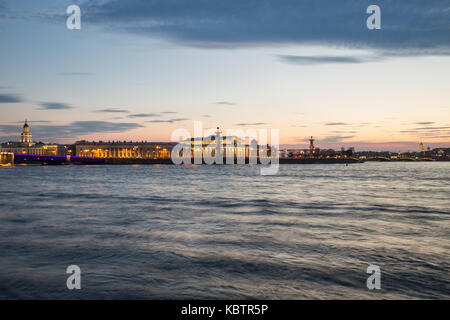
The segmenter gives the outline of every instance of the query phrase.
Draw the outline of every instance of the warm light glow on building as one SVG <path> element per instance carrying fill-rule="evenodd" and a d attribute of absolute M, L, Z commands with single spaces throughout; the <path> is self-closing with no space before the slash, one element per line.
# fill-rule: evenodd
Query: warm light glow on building
<path fill-rule="evenodd" d="M 12 166 L 14 163 L 14 154 L 9 152 L 0 152 L 0 166 Z"/>
<path fill-rule="evenodd" d="M 30 126 L 28 124 L 26 120 L 23 127 L 23 131 L 20 136 L 20 142 L 10 142 L 2 144 L 2 147 L 0 147 L 0 152 L 9 152 L 17 154 L 23 154 L 46 155 L 65 155 L 66 151 L 63 147 L 55 144 L 49 144 L 37 143 L 32 141 L 32 135 L 30 130 Z"/>
<path fill-rule="evenodd" d="M 92 142 L 80 141 L 75 144 L 75 156 L 88 157 L 135 159 L 170 159 L 172 147 L 176 144 L 172 143 L 156 143 L 134 142 Z"/>

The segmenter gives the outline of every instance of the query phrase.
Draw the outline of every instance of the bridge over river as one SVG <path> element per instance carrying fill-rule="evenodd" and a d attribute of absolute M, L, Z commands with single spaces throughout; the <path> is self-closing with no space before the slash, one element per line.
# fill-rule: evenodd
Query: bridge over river
<path fill-rule="evenodd" d="M 68 156 L 54 155 L 43 155 L 21 154 L 14 154 L 14 164 L 45 164 L 49 165 L 72 164 L 105 164 L 105 158 L 89 157 Z"/>
<path fill-rule="evenodd" d="M 148 159 L 126 158 L 111 158 L 89 157 L 70 156 L 52 155 L 14 154 L 14 164 L 42 164 L 46 165 L 87 164 L 163 164 L 173 164 L 172 159 Z M 314 164 L 357 163 L 365 162 L 362 160 L 352 158 L 340 159 L 336 159 L 332 158 L 328 159 L 308 159 L 284 159 L 282 158 L 278 160 L 280 164 Z M 245 158 L 245 163 L 249 163 L 249 159 Z M 226 158 L 224 158 L 223 163 L 226 163 Z"/>

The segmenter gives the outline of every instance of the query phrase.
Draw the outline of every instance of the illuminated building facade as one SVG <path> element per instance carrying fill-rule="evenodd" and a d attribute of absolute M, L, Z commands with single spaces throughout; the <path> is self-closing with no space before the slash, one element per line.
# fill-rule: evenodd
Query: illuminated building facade
<path fill-rule="evenodd" d="M 424 143 L 420 142 L 419 147 L 419 152 L 421 153 L 425 153 L 425 149 L 423 144 Z"/>
<path fill-rule="evenodd" d="M 0 166 L 12 166 L 14 163 L 14 154 L 9 152 L 0 152 Z"/>
<path fill-rule="evenodd" d="M 323 149 L 317 148 L 314 144 L 315 140 L 312 136 L 308 139 L 309 143 L 309 149 L 280 149 L 280 158 L 290 159 L 291 158 L 296 159 L 313 158 L 324 159 L 328 159 L 332 158 L 339 159 L 352 157 L 352 156 L 355 151 L 353 147 L 346 150 L 343 148 L 340 152 L 332 149 Z"/>
<path fill-rule="evenodd" d="M 73 147 L 73 151 L 74 155 L 84 157 L 97 157 L 112 158 L 157 159 L 170 159 L 172 149 L 177 143 L 167 143 L 131 142 L 96 142 L 78 141 Z"/>
<path fill-rule="evenodd" d="M 222 136 L 218 127 L 215 134 L 207 137 L 193 138 L 181 142 L 184 146 L 190 148 L 191 158 L 201 158 L 207 155 L 210 156 L 215 157 L 216 153 L 220 152 L 224 158 L 228 157 L 235 158 L 250 158 L 248 157 L 265 158 L 270 157 L 271 153 L 271 147 L 267 145 L 267 151 L 257 144 L 257 140 L 253 140 L 250 144 L 246 143 L 244 139 L 236 136 Z M 215 141 L 219 141 L 218 145 Z"/>
<path fill-rule="evenodd" d="M 303 158 L 309 155 L 309 149 L 284 149 L 280 150 L 280 158 Z"/>
<path fill-rule="evenodd" d="M 0 152 L 10 152 L 16 154 L 23 154 L 44 155 L 65 155 L 66 153 L 65 148 L 58 145 L 34 144 L 30 147 L 23 147 L 14 142 L 9 142 L 2 144 Z"/>
<path fill-rule="evenodd" d="M 32 140 L 32 136 L 29 126 L 26 119 L 23 127 L 23 131 L 21 134 L 21 145 L 24 147 L 30 147 L 34 145 L 33 141 Z"/>
<path fill-rule="evenodd" d="M 15 154 L 22 154 L 45 155 L 66 155 L 66 148 L 56 144 L 51 144 L 37 143 L 32 141 L 32 135 L 27 121 L 26 120 L 23 126 L 23 130 L 20 136 L 20 142 L 8 142 L 1 144 L 0 152 L 7 152 Z"/>

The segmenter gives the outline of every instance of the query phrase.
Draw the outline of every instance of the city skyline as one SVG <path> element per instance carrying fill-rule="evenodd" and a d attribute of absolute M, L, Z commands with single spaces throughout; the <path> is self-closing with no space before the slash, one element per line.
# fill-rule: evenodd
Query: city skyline
<path fill-rule="evenodd" d="M 180 127 L 193 131 L 194 120 L 202 120 L 206 128 L 280 128 L 280 144 L 284 146 L 307 147 L 307 140 L 312 134 L 323 148 L 353 147 L 357 150 L 381 150 L 398 151 L 417 150 L 419 142 L 432 147 L 450 147 L 450 95 L 449 90 L 450 51 L 444 22 L 448 20 L 448 13 L 439 1 L 429 3 L 426 11 L 419 2 L 392 5 L 380 0 L 383 20 L 382 30 L 365 29 L 366 6 L 344 1 L 339 7 L 325 0 L 321 9 L 298 6 L 293 1 L 284 1 L 287 8 L 298 9 L 298 20 L 286 20 L 289 33 L 278 24 L 271 24 L 273 31 L 267 32 L 259 18 L 267 14 L 270 22 L 289 9 L 278 6 L 268 11 L 255 3 L 255 18 L 248 14 L 248 9 L 232 2 L 222 12 L 213 0 L 204 9 L 208 17 L 229 27 L 215 29 L 213 35 L 206 32 L 211 25 L 198 23 L 189 28 L 176 29 L 191 18 L 201 18 L 201 14 L 177 1 L 172 3 L 178 10 L 170 10 L 161 4 L 136 0 L 127 4 L 127 10 L 120 9 L 122 2 L 46 1 L 31 4 L 26 1 L 0 1 L 0 34 L 9 48 L 0 51 L 0 142 L 13 141 L 25 118 L 32 125 L 35 139 L 49 142 L 70 143 L 80 140 L 170 141 L 171 132 Z M 80 30 L 67 30 L 65 8 L 72 3 L 79 4 L 82 12 L 82 26 Z M 428 18 L 413 25 L 398 12 L 408 8 L 411 14 Z M 321 13 L 316 22 L 308 14 L 307 24 L 301 19 L 305 10 Z M 315 24 L 332 14 L 321 32 L 315 32 Z M 334 33 L 332 24 L 348 18 L 350 22 Z M 248 31 L 237 34 L 231 32 L 240 26 Z M 142 25 L 146 20 L 154 21 L 156 26 Z"/>
<path fill-rule="evenodd" d="M 200 131 L 204 134 L 195 135 L 196 131 L 201 129 L 201 123 L 196 123 L 197 128 L 194 128 L 194 134 L 191 138 L 166 141 L 151 141 L 143 140 L 139 141 L 127 140 L 110 140 L 106 141 L 94 139 L 90 141 L 84 139 L 75 141 L 68 143 L 60 143 L 56 142 L 50 143 L 34 139 L 27 119 L 26 119 L 22 127 L 23 131 L 11 140 L 5 142 L 0 140 L 0 144 L 4 147 L 4 151 L 7 151 L 9 147 L 14 147 L 19 146 L 19 153 L 31 152 L 25 148 L 31 148 L 35 145 L 39 145 L 49 147 L 54 149 L 51 153 L 58 153 L 57 148 L 70 146 L 87 144 L 96 145 L 118 145 L 122 144 L 127 145 L 138 145 L 142 144 L 156 145 L 160 144 L 167 145 L 175 145 L 180 142 L 191 141 L 210 141 L 213 136 L 221 135 L 226 139 L 228 134 L 232 135 L 228 137 L 240 139 L 245 144 L 250 144 L 251 137 L 246 134 L 256 134 L 255 141 L 261 138 L 260 134 L 265 135 L 264 130 L 260 131 L 252 129 L 246 130 L 241 129 L 237 130 L 232 130 L 228 132 L 222 132 L 218 126 L 213 133 L 214 128 L 208 128 Z M 319 141 L 312 136 L 306 139 L 308 142 L 306 147 L 301 144 L 292 145 L 280 144 L 277 147 L 284 152 L 304 150 L 314 153 L 314 150 L 322 150 L 324 151 L 331 150 L 339 153 L 339 149 L 330 148 L 314 145 Z M 432 149 L 437 150 L 450 149 L 442 146 L 432 147 L 429 145 L 425 146 L 423 142 L 418 143 L 418 150 L 405 150 L 408 152 L 416 152 L 423 153 Z M 362 149 L 358 150 L 351 145 L 347 150 L 363 152 L 392 152 L 380 146 L 381 150 Z M 273 141 L 269 135 L 267 144 L 278 143 Z M 34 151 L 41 155 L 41 152 L 47 153 L 49 150 Z M 342 145 L 340 149 L 343 152 L 346 148 Z M 20 141 L 13 139 L 20 137 Z M 238 135 L 243 133 L 243 136 Z"/>
<path fill-rule="evenodd" d="M 1 0 L 0 1 L 0 211 L 0 300 L 104 300 L 144 301 L 150 315 L 161 314 L 168 319 L 296 319 L 307 304 L 316 312 L 325 309 L 310 300 L 330 301 L 397 300 L 449 300 L 450 201 L 450 0 Z"/>

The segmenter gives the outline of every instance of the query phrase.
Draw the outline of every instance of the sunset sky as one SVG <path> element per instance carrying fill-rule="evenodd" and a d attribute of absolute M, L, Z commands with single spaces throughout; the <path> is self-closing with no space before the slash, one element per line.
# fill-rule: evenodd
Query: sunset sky
<path fill-rule="evenodd" d="M 82 1 L 45 0 L 41 1 L 0 0 L 0 142 L 17 141 L 24 120 L 28 118 L 35 141 L 70 143 L 80 139 L 97 140 L 169 141 L 172 132 L 179 127 L 193 131 L 193 120 L 202 120 L 204 128 L 279 128 L 281 144 L 305 148 L 312 134 L 321 148 L 354 147 L 358 150 L 417 150 L 419 145 L 450 147 L 450 1 L 388 1 L 212 0 L 116 0 Z M 68 30 L 66 9 L 69 4 L 79 4 L 82 13 L 80 30 Z M 367 8 L 372 3 L 381 7 L 381 30 L 367 30 Z"/>

